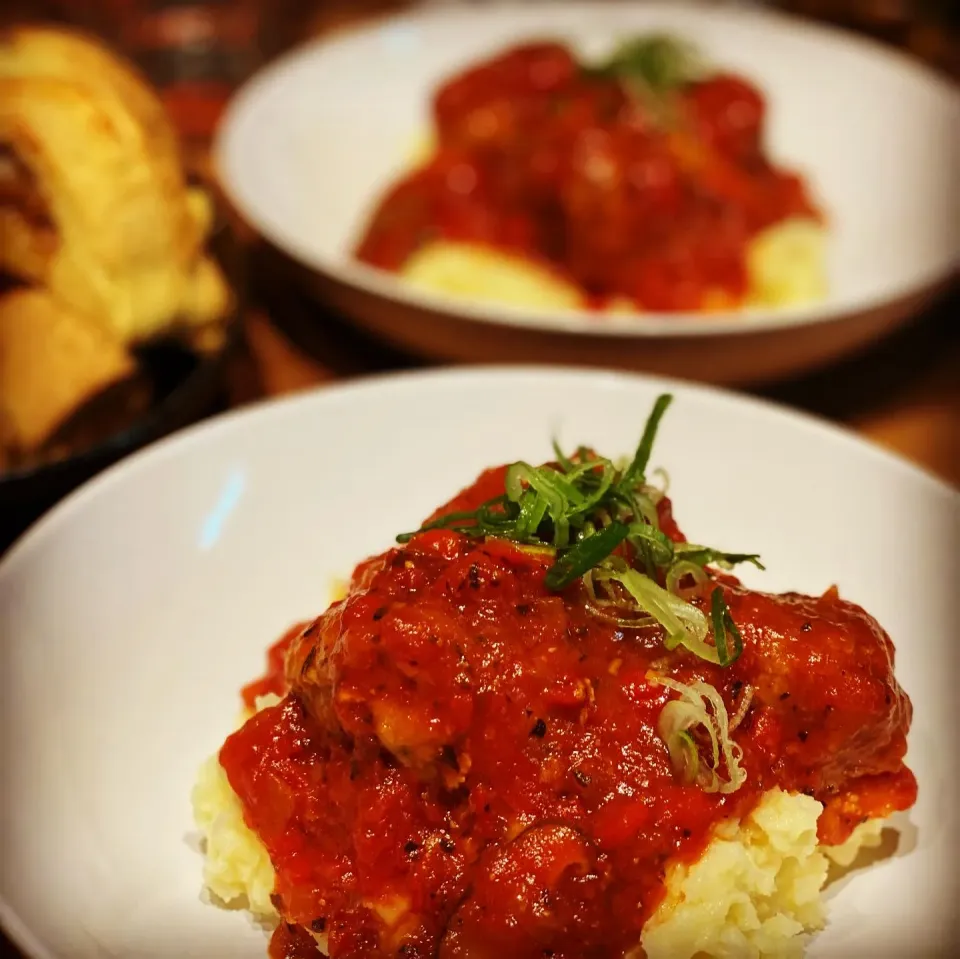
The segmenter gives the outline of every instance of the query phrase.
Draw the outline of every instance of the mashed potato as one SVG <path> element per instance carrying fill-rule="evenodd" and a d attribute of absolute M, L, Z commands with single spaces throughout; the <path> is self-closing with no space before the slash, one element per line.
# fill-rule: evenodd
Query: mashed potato
<path fill-rule="evenodd" d="M 546 268 L 518 256 L 468 244 L 439 241 L 425 246 L 408 260 L 400 274 L 410 284 L 422 290 L 480 302 L 497 303 L 534 310 L 581 309 L 586 306 L 585 298 L 578 288 Z M 826 296 L 826 230 L 809 219 L 791 219 L 771 227 L 757 236 L 750 245 L 747 256 L 749 291 L 746 301 L 748 307 L 789 307 L 817 301 Z M 640 312 L 630 301 L 619 299 L 608 308 L 620 312 Z"/>
<path fill-rule="evenodd" d="M 194 819 L 205 841 L 204 886 L 216 898 L 226 905 L 246 907 L 259 921 L 274 921 L 278 916 L 270 898 L 275 882 L 275 873 L 266 850 L 244 821 L 241 803 L 231 787 L 217 755 L 213 755 L 201 767 L 192 795 Z M 257 702 L 257 707 L 262 709 L 280 700 L 274 696 L 263 696 Z M 238 726 L 249 717 L 243 715 Z"/>
<path fill-rule="evenodd" d="M 791 219 L 771 227 L 756 236 L 748 248 L 747 264 L 750 281 L 750 292 L 747 299 L 747 306 L 783 307 L 797 306 L 822 300 L 827 294 L 826 257 L 827 233 L 821 225 L 807 219 Z"/>
<path fill-rule="evenodd" d="M 676 865 L 667 872 L 667 897 L 645 927 L 641 943 L 648 959 L 799 957 L 804 953 L 804 934 L 824 927 L 825 910 L 821 895 L 831 860 L 844 867 L 851 864 L 862 847 L 879 845 L 882 823 L 874 820 L 859 827 L 844 845 L 836 847 L 818 847 L 816 828 L 822 805 L 814 799 L 774 789 L 768 792 L 746 820 L 720 822 L 703 857 L 691 866 Z M 267 852 L 244 821 L 240 803 L 215 755 L 203 765 L 192 796 L 195 820 L 205 839 L 204 884 L 211 895 L 229 906 L 247 908 L 259 922 L 275 922 L 278 917 L 270 899 L 275 877 Z M 277 700 L 266 696 L 257 703 L 260 709 Z M 322 937 L 318 937 L 318 951 L 324 952 Z"/>
<path fill-rule="evenodd" d="M 585 308 L 586 299 L 576 286 L 534 262 L 489 248 L 451 242 L 434 242 L 412 254 L 400 274 L 409 284 L 424 290 L 479 302 L 497 303 L 537 310 L 573 310 Z"/>
<path fill-rule="evenodd" d="M 822 893 L 831 859 L 842 865 L 851 865 L 862 847 L 879 844 L 881 821 L 863 823 L 841 847 L 823 847 L 817 844 L 817 821 L 823 806 L 811 797 L 787 794 L 776 788 L 767 793 L 744 822 L 728 821 L 716 826 L 714 838 L 702 858 L 691 866 L 677 865 L 667 872 L 667 897 L 645 927 L 642 942 L 648 959 L 690 959 L 704 955 L 721 959 L 743 959 L 749 957 L 800 957 L 804 949 L 803 934 L 821 929 L 826 921 Z"/>

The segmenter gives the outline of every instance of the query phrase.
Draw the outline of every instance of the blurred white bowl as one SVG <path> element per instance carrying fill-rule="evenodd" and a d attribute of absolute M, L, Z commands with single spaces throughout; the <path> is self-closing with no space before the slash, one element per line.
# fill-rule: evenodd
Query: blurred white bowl
<path fill-rule="evenodd" d="M 573 362 L 645 369 L 728 383 L 771 379 L 824 363 L 870 342 L 906 320 L 955 275 L 960 259 L 960 98 L 955 88 L 897 52 L 848 34 L 769 12 L 735 7 L 681 3 L 549 3 L 428 8 L 311 44 L 282 58 L 252 80 L 232 102 L 220 130 L 216 153 L 223 185 L 240 211 L 268 240 L 303 265 L 311 288 L 354 320 L 407 349 L 448 360 Z M 402 171 L 429 123 L 429 96 L 441 80 L 475 60 L 525 38 L 561 36 L 586 54 L 601 53 L 626 34 L 663 28 L 694 40 L 712 62 L 743 73 L 761 86 L 769 102 L 768 145 L 775 158 L 804 173 L 831 217 L 829 299 L 805 308 L 722 313 L 601 316 L 584 311 L 532 312 L 454 300 L 412 289 L 397 277 L 356 262 L 351 251 L 382 190 Z"/>

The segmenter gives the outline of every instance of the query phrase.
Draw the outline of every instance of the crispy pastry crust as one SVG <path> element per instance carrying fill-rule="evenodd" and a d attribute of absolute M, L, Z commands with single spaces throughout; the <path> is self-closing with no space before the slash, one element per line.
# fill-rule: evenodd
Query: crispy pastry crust
<path fill-rule="evenodd" d="M 31 450 L 45 443 L 71 415 L 98 394 L 135 376 L 136 364 L 122 343 L 93 321 L 72 312 L 45 290 L 19 289 L 0 297 L 0 419 L 4 442 L 18 450 Z"/>
<path fill-rule="evenodd" d="M 187 328 L 211 325 L 225 313 L 230 298 L 221 273 L 202 250 L 212 220 L 208 198 L 186 184 L 176 134 L 158 97 L 133 69 L 95 41 L 65 30 L 23 26 L 0 34 L 0 267 L 28 281 L 44 285 L 63 302 L 106 325 L 125 343 L 143 342 L 177 324 Z"/>

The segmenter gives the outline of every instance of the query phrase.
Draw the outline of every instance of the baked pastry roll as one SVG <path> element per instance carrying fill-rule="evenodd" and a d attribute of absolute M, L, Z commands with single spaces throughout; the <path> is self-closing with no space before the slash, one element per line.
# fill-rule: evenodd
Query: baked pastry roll
<path fill-rule="evenodd" d="M 0 295 L 0 444 L 13 456 L 29 454 L 47 444 L 76 414 L 97 397 L 123 384 L 131 383 L 137 373 L 137 366 L 124 344 L 91 319 L 72 311 L 45 290 L 24 288 Z"/>
<path fill-rule="evenodd" d="M 221 273 L 203 251 L 211 219 L 209 200 L 185 181 L 176 134 L 158 98 L 136 71 L 94 40 L 60 29 L 24 27 L 0 32 L 0 268 L 49 289 L 66 304 L 108 326 L 117 338 L 131 344 L 148 340 L 178 325 L 186 329 L 213 324 L 225 314 L 230 299 Z"/>

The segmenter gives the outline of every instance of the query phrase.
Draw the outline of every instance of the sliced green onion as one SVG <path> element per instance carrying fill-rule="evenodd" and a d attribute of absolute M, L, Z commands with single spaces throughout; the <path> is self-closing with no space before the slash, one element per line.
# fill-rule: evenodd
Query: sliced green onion
<path fill-rule="evenodd" d="M 570 512 L 571 519 L 578 516 L 586 515 L 599 506 L 604 501 L 616 478 L 616 472 L 611 462 L 604 458 L 598 458 L 593 461 L 574 468 L 568 477 L 571 482 L 579 482 L 582 487 L 582 502 L 574 507 Z"/>
<path fill-rule="evenodd" d="M 719 665 L 719 660 L 716 648 L 704 642 L 709 630 L 707 618 L 700 610 L 670 593 L 648 577 L 629 567 L 622 560 L 610 559 L 604 566 L 593 571 L 594 580 L 598 582 L 616 582 L 623 586 L 635 602 L 638 610 L 654 618 L 665 631 L 664 644 L 669 651 L 681 645 L 702 659 Z"/>
<path fill-rule="evenodd" d="M 564 472 L 568 473 L 572 471 L 574 467 L 572 460 L 565 455 L 560 447 L 557 439 L 553 438 L 551 442 L 555 457 Z"/>
<path fill-rule="evenodd" d="M 425 524 L 415 531 L 398 534 L 396 538 L 397 542 L 402 543 L 408 542 L 419 533 L 435 529 L 454 528 L 461 523 L 465 525 L 468 520 L 475 525 L 476 521 L 476 511 L 461 511 L 446 514 L 431 522 Z"/>
<path fill-rule="evenodd" d="M 678 774 L 682 782 L 688 785 L 696 784 L 699 776 L 700 759 L 697 745 L 691 734 L 685 729 L 680 729 L 676 734 L 668 736 L 666 743 L 673 768 Z"/>
<path fill-rule="evenodd" d="M 635 490 L 618 490 L 617 496 L 632 516 L 645 522 L 649 525 L 659 529 L 659 514 L 656 505 L 653 500 L 647 493 L 648 487 L 642 487 Z"/>
<path fill-rule="evenodd" d="M 702 75 L 704 68 L 696 47 L 682 40 L 667 34 L 653 33 L 630 39 L 620 45 L 606 63 L 596 67 L 587 68 L 588 74 L 619 78 L 628 83 L 640 84 L 645 89 L 661 94 L 690 82 Z"/>
<path fill-rule="evenodd" d="M 721 666 L 728 666 L 739 658 L 743 650 L 742 636 L 733 620 L 725 601 L 722 588 L 718 586 L 714 589 L 711 599 L 711 608 L 714 639 Z"/>
<path fill-rule="evenodd" d="M 582 580 L 589 600 L 586 607 L 591 614 L 604 621 L 627 628 L 636 629 L 659 626 L 657 620 L 647 614 L 637 614 L 634 606 L 634 615 L 628 616 L 618 614 L 625 612 L 623 601 L 619 599 L 611 599 L 597 592 L 596 583 L 594 577 L 595 570 L 590 570 L 584 576 Z"/>
<path fill-rule="evenodd" d="M 576 507 L 584 502 L 584 495 L 563 475 L 548 467 L 535 468 L 526 463 L 520 462 L 509 466 L 505 475 L 505 486 L 507 497 L 514 503 L 518 503 L 524 492 L 524 483 L 542 497 L 546 504 L 546 512 L 552 520 L 554 528 L 553 545 L 559 547 L 568 546 L 571 506 Z"/>
<path fill-rule="evenodd" d="M 561 556 L 547 572 L 545 578 L 545 586 L 554 591 L 560 591 L 578 579 L 612 553 L 629 535 L 629 527 L 621 523 L 615 521 L 593 534 L 583 539 Z"/>
<path fill-rule="evenodd" d="M 741 787 L 746 779 L 746 773 L 740 764 L 742 749 L 731 737 L 727 712 L 721 696 L 712 685 L 697 681 L 689 685 L 652 673 L 647 675 L 650 682 L 664 686 L 680 695 L 680 699 L 668 702 L 661 712 L 657 725 L 658 735 L 665 742 L 674 772 L 686 782 L 689 775 L 689 760 L 686 755 L 688 747 L 680 737 L 685 734 L 693 741 L 689 730 L 701 727 L 709 738 L 711 763 L 698 762 L 696 783 L 707 792 L 733 793 Z M 726 778 L 721 778 L 721 768 L 726 768 Z"/>
<path fill-rule="evenodd" d="M 658 467 L 652 471 L 652 475 L 660 480 L 660 485 L 650 484 L 650 488 L 662 497 L 668 495 L 670 484 L 670 478 L 668 473 L 663 467 Z"/>
<path fill-rule="evenodd" d="M 633 459 L 624 473 L 620 483 L 620 488 L 630 488 L 638 486 L 644 482 L 646 470 L 661 419 L 672 401 L 673 397 L 669 394 L 662 394 L 656 401 L 647 421 L 639 444 Z"/>
<path fill-rule="evenodd" d="M 530 538 L 535 535 L 546 514 L 548 507 L 547 501 L 532 490 L 526 490 L 522 495 L 518 503 L 519 511 L 514 528 L 514 535 L 520 539 Z"/>
<path fill-rule="evenodd" d="M 674 543 L 658 529 L 648 524 L 635 522 L 629 525 L 629 540 L 637 548 L 645 547 L 651 561 L 657 567 L 670 565 L 673 559 L 674 551 Z"/>
<path fill-rule="evenodd" d="M 728 570 L 739 564 L 750 563 L 760 570 L 765 570 L 758 554 L 730 553 L 708 547 L 688 543 L 676 544 L 675 551 L 680 559 L 703 566 L 713 564 Z"/>
<path fill-rule="evenodd" d="M 515 527 L 520 508 L 503 496 L 487 502 L 479 507 L 476 513 L 476 523 L 477 529 L 487 535 L 497 534 L 506 535 Z"/>
<path fill-rule="evenodd" d="M 697 595 L 705 584 L 709 581 L 708 577 L 702 566 L 683 560 L 678 560 L 671 565 L 666 575 L 666 586 L 667 590 L 683 599 L 688 599 L 692 596 Z M 693 578 L 695 586 L 691 587 L 683 587 L 679 584 L 687 577 Z"/>
<path fill-rule="evenodd" d="M 508 498 L 516 503 L 522 492 L 524 482 L 541 494 L 576 506 L 583 502 L 584 497 L 580 490 L 564 475 L 547 466 L 534 467 L 524 462 L 517 462 L 508 467 L 505 476 L 505 487 Z"/>

